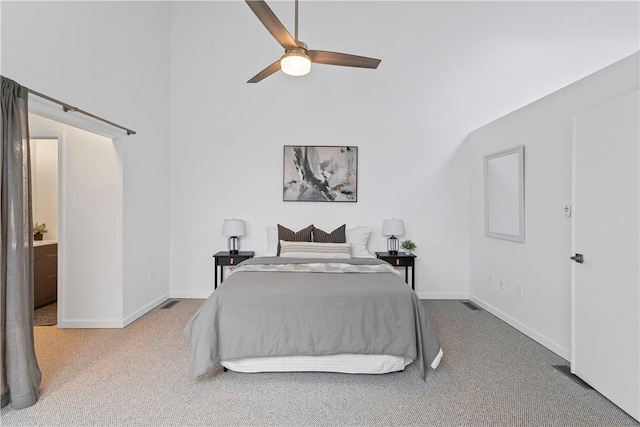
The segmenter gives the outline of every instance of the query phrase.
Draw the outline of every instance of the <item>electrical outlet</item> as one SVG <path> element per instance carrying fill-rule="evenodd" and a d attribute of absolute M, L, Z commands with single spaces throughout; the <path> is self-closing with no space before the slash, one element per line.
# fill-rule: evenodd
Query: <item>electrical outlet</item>
<path fill-rule="evenodd" d="M 153 274 L 152 270 L 148 270 L 147 281 L 148 282 L 150 283 L 153 279 Z"/>
<path fill-rule="evenodd" d="M 505 282 L 504 278 L 500 277 L 502 278 L 499 278 L 499 288 L 502 290 L 506 289 L 505 288 Z"/>
<path fill-rule="evenodd" d="M 523 285 L 521 284 L 517 284 L 516 287 L 517 291 L 517 295 L 520 297 L 523 297 Z"/>
<path fill-rule="evenodd" d="M 488 283 L 490 286 L 494 286 L 494 281 L 493 274 L 490 273 L 489 276 L 488 281 L 489 279 Z"/>

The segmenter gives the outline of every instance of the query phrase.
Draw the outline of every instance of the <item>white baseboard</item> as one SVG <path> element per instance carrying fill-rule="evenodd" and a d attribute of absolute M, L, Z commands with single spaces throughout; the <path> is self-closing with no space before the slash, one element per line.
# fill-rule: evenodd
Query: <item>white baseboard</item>
<path fill-rule="evenodd" d="M 124 326 L 122 319 L 104 319 L 100 320 L 90 319 L 74 319 L 72 320 L 64 320 L 58 322 L 57 327 L 61 329 L 73 329 L 78 328 L 85 329 L 102 329 L 123 328 Z"/>
<path fill-rule="evenodd" d="M 81 319 L 63 320 L 58 322 L 57 327 L 63 329 L 76 329 L 80 328 L 93 329 L 102 329 L 123 328 L 164 302 L 169 299 L 169 295 L 166 294 L 158 298 L 157 298 L 134 312 L 123 319 Z"/>
<path fill-rule="evenodd" d="M 169 294 L 167 293 L 145 305 L 131 314 L 124 318 L 123 323 L 123 327 L 126 326 L 150 311 L 161 304 L 169 299 Z"/>
<path fill-rule="evenodd" d="M 547 338 L 533 329 L 529 327 L 505 313 L 483 300 L 472 295 L 469 295 L 469 300 L 481 307 L 532 339 L 566 360 L 570 360 L 571 353 L 570 350 Z"/>
<path fill-rule="evenodd" d="M 421 299 L 448 300 L 469 300 L 469 295 L 465 293 L 434 293 L 428 292 L 424 293 L 420 292 L 417 292 L 418 297 Z M 213 293 L 206 291 L 176 291 L 170 293 L 170 298 L 193 299 L 206 299 Z"/>
<path fill-rule="evenodd" d="M 206 299 L 213 293 L 210 291 L 174 291 L 170 293 L 170 298 L 183 299 Z"/>
<path fill-rule="evenodd" d="M 422 292 L 416 292 L 416 293 L 420 299 L 450 300 L 468 300 L 470 296 L 466 293 L 444 293 Z M 195 299 L 206 299 L 213 293 L 210 291 L 170 291 L 170 298 Z"/>
<path fill-rule="evenodd" d="M 470 296 L 466 293 L 439 293 L 425 292 L 427 293 L 420 292 L 416 292 L 416 293 L 420 299 L 443 300 L 468 300 Z"/>

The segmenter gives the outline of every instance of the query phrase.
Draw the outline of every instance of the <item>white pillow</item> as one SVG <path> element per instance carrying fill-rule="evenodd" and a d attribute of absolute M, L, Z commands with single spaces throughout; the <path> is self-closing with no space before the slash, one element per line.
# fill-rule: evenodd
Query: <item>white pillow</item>
<path fill-rule="evenodd" d="M 370 234 L 371 229 L 367 226 L 359 226 L 350 229 L 346 229 L 346 241 L 351 244 L 351 256 L 354 258 L 374 258 L 376 257 L 367 250 L 367 244 Z"/>
<path fill-rule="evenodd" d="M 329 243 L 307 242 L 292 242 L 281 240 L 280 243 L 281 247 L 280 252 L 280 257 L 309 258 L 330 258 L 351 259 L 351 243 Z"/>
<path fill-rule="evenodd" d="M 268 225 L 270 226 L 266 226 L 267 238 L 267 254 L 270 256 L 276 256 L 277 252 L 278 238 L 278 231 L 276 226 Z"/>

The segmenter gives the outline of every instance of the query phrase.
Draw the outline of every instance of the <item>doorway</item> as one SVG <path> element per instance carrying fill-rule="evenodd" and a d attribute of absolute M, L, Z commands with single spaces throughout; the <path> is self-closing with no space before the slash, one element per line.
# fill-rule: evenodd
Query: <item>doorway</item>
<path fill-rule="evenodd" d="M 120 154 L 112 139 L 45 117 L 29 113 L 30 139 L 58 139 L 58 218 L 57 239 L 58 243 L 57 298 L 57 328 L 122 328 L 123 295 L 122 286 L 123 271 L 122 218 L 122 163 Z M 44 238 L 51 236 L 50 228 Z"/>
<path fill-rule="evenodd" d="M 59 199 L 59 140 L 57 136 L 30 139 L 32 204 L 32 212 L 34 243 L 34 326 L 54 326 L 57 322 L 58 272 L 58 250 L 59 244 L 58 235 Z"/>

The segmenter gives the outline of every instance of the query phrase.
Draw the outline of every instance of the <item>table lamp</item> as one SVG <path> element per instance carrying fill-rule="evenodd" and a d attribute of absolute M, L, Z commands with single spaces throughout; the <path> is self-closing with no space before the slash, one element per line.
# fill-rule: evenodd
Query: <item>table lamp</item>
<path fill-rule="evenodd" d="M 246 234 L 244 221 L 239 219 L 225 219 L 223 225 L 222 235 L 223 235 L 228 237 L 228 249 L 230 254 L 238 254 L 239 245 L 239 241 L 238 237 Z"/>
<path fill-rule="evenodd" d="M 397 255 L 399 248 L 399 242 L 396 236 L 400 236 L 404 235 L 405 231 L 404 227 L 403 220 L 399 219 L 389 219 L 383 221 L 382 232 L 383 236 L 389 236 L 387 242 L 387 250 L 390 255 Z"/>

